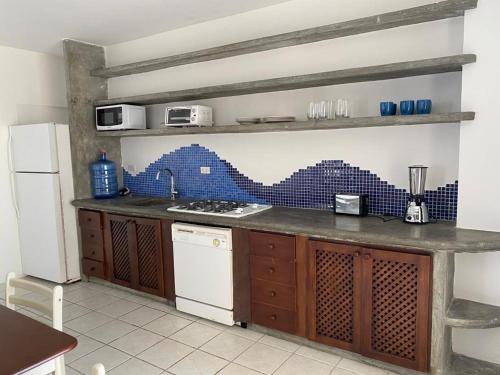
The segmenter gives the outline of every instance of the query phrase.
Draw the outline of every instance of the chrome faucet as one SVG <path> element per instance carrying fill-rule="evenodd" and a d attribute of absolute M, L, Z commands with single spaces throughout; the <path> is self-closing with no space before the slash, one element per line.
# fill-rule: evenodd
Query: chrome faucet
<path fill-rule="evenodd" d="M 158 170 L 156 176 L 156 180 L 159 180 L 161 173 L 164 172 L 169 173 L 171 177 L 171 187 L 170 196 L 171 200 L 175 200 L 178 194 L 178 193 L 175 188 L 175 180 L 174 175 L 171 169 L 167 168 L 163 168 Z"/>

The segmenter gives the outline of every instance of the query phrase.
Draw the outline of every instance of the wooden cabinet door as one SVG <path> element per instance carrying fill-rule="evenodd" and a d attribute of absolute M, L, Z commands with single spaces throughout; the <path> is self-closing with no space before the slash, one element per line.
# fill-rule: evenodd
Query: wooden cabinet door
<path fill-rule="evenodd" d="M 160 220 L 140 218 L 119 215 L 105 214 L 104 219 L 106 256 L 109 269 L 109 278 L 111 282 L 155 295 L 165 296 L 164 264 L 163 264 L 161 224 Z"/>
<path fill-rule="evenodd" d="M 356 247 L 317 241 L 309 241 L 308 271 L 309 281 L 308 306 L 308 335 L 310 339 L 351 351 L 359 351 L 361 330 L 360 324 L 361 320 L 361 250 Z"/>
<path fill-rule="evenodd" d="M 427 255 L 411 254 L 380 250 L 363 249 L 363 293 L 362 354 L 380 360 L 424 372 L 428 372 L 429 354 L 431 258 Z"/>
<path fill-rule="evenodd" d="M 118 215 L 104 214 L 104 225 L 105 245 L 109 279 L 114 283 L 128 287 L 133 287 L 133 272 L 131 261 L 131 254 L 133 254 L 135 246 L 133 237 L 134 225 L 130 217 Z"/>
<path fill-rule="evenodd" d="M 135 270 L 134 285 L 134 289 L 161 296 L 165 295 L 164 294 L 163 262 L 161 228 L 160 220 L 156 219 L 133 218 L 135 225 L 134 238 L 135 236 L 135 250 L 131 257 L 132 265 Z"/>

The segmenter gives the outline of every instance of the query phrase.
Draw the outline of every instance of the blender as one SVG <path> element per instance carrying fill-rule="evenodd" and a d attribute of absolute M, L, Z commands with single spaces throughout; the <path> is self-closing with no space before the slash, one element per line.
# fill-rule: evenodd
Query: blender
<path fill-rule="evenodd" d="M 428 209 L 425 202 L 425 184 L 427 169 L 427 167 L 419 165 L 409 166 L 410 197 L 406 209 L 404 221 L 408 223 L 421 224 L 429 223 L 429 218 Z"/>

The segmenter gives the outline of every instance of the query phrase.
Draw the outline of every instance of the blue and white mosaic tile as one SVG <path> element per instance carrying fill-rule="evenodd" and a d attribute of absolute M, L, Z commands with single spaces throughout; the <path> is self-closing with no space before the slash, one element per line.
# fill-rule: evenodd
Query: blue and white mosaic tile
<path fill-rule="evenodd" d="M 351 165 L 341 160 L 325 160 L 313 166 L 299 170 L 284 180 L 270 186 L 257 182 L 242 174 L 228 162 L 219 158 L 217 154 L 197 144 L 192 145 L 180 148 L 162 157 L 147 167 L 145 171 L 133 176 L 124 169 L 124 183 L 134 193 L 139 195 L 166 196 L 170 190 L 170 177 L 164 174 L 156 181 L 156 174 L 159 169 L 168 167 L 172 170 L 176 178 L 177 189 L 181 197 L 187 197 L 201 199 L 223 199 L 272 204 L 276 206 L 327 209 L 332 206 L 334 193 L 365 193 L 369 195 L 369 210 L 370 214 L 402 216 L 410 193 L 404 189 L 398 189 L 369 171 Z M 431 217 L 440 220 L 455 220 L 457 209 L 458 180 L 437 189 L 425 191 Z M 200 174 L 201 166 L 211 168 L 211 174 Z"/>

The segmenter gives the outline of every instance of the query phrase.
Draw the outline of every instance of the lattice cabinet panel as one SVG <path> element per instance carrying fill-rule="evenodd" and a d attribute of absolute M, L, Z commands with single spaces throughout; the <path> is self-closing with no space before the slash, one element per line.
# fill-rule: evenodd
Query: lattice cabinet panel
<path fill-rule="evenodd" d="M 430 342 L 430 300 L 431 256 L 386 250 L 380 250 L 326 242 L 310 240 L 308 253 L 307 332 L 310 339 L 347 350 L 354 351 L 376 359 L 424 372 L 428 371 Z"/>
<path fill-rule="evenodd" d="M 363 270 L 365 287 L 363 299 L 366 305 L 364 311 L 364 321 L 367 325 L 363 329 L 364 335 L 363 350 L 372 357 L 422 371 L 427 371 L 429 321 L 430 287 L 430 257 L 425 255 L 409 254 L 377 250 L 365 250 L 363 257 Z"/>
<path fill-rule="evenodd" d="M 149 219 L 117 215 L 105 214 L 105 242 L 107 263 L 109 268 L 110 280 L 115 283 L 156 295 L 164 296 L 165 289 L 164 274 L 163 249 L 161 229 L 161 220 Z"/>
<path fill-rule="evenodd" d="M 132 281 L 132 275 L 130 253 L 129 228 L 129 221 L 127 217 L 115 215 L 109 215 L 107 224 L 109 231 L 107 234 L 109 243 L 110 261 L 109 261 L 111 277 L 112 281 L 126 285 L 130 285 Z"/>
<path fill-rule="evenodd" d="M 161 230 L 159 220 L 140 219 L 136 219 L 137 256 L 138 274 L 138 283 L 140 289 L 158 294 L 163 293 L 163 268 L 161 248 Z"/>
<path fill-rule="evenodd" d="M 314 241 L 310 241 L 309 264 L 311 288 L 312 292 L 309 297 L 310 319 L 310 330 L 309 335 L 311 339 L 350 350 L 357 350 L 359 346 L 360 287 L 360 250 L 354 247 Z"/>

